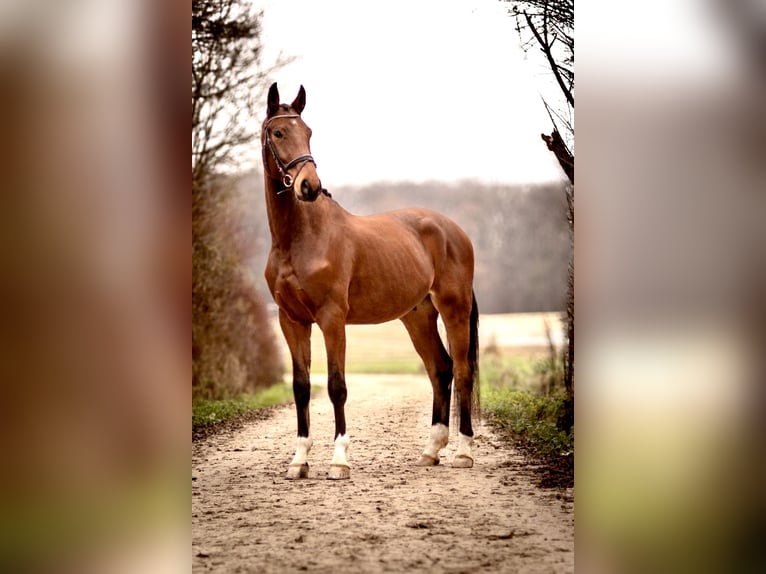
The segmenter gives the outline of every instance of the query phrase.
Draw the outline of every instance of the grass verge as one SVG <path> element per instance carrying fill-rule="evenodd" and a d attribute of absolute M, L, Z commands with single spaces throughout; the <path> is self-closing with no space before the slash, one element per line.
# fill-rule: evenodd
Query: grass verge
<path fill-rule="evenodd" d="M 293 400 L 292 388 L 289 384 L 279 383 L 255 393 L 242 395 L 236 398 L 219 400 L 196 399 L 192 401 L 192 434 L 193 440 L 197 440 L 224 428 L 232 428 L 247 420 L 262 418 L 267 415 L 272 407 L 288 403 Z"/>
<path fill-rule="evenodd" d="M 561 431 L 557 425 L 560 414 L 564 408 L 565 394 L 557 390 L 546 396 L 541 396 L 529 390 L 506 388 L 500 388 L 487 384 L 482 387 L 482 409 L 490 422 L 506 431 L 516 440 L 523 443 L 527 447 L 544 455 L 560 454 L 564 455 L 573 452 L 574 440 L 573 431 Z"/>
<path fill-rule="evenodd" d="M 561 375 L 556 364 L 547 359 L 495 357 L 483 357 L 481 368 L 481 384 L 482 410 L 486 419 L 516 444 L 538 467 L 541 486 L 564 487 L 573 485 L 574 457 L 574 429 L 562 430 L 558 425 L 565 407 L 566 394 L 561 383 Z"/>

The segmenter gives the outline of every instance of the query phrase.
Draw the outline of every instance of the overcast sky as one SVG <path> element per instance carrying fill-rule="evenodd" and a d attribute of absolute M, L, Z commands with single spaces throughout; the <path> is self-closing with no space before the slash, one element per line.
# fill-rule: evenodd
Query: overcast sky
<path fill-rule="evenodd" d="M 497 0 L 394 0 L 373 4 L 369 2 L 292 0 L 254 0 L 255 5 L 264 8 L 265 62 L 273 61 L 279 51 L 298 60 L 275 74 L 283 101 L 290 103 L 302 83 L 307 90 L 307 106 L 303 116 L 313 130 L 312 151 L 325 187 L 385 180 L 446 180 L 476 178 L 488 181 L 517 182 L 551 181 L 563 177 L 555 160 L 540 138 L 540 132 L 550 132 L 550 123 L 536 89 L 547 81 L 542 70 L 523 60 L 512 18 L 505 16 Z"/>

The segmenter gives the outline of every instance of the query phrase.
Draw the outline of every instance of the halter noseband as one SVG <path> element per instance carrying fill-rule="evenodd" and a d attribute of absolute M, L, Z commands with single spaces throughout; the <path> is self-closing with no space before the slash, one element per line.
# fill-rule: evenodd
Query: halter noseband
<path fill-rule="evenodd" d="M 280 194 L 293 187 L 294 179 L 287 171 L 296 165 L 301 164 L 296 177 L 298 176 L 307 162 L 312 162 L 316 168 L 316 163 L 311 154 L 306 154 L 300 155 L 285 163 L 280 159 L 275 149 L 268 130 L 269 125 L 273 120 L 288 118 L 300 118 L 298 114 L 283 115 L 275 116 L 267 120 L 264 126 L 265 130 L 265 141 L 272 155 L 282 180 L 281 181 L 286 188 L 276 193 Z"/>

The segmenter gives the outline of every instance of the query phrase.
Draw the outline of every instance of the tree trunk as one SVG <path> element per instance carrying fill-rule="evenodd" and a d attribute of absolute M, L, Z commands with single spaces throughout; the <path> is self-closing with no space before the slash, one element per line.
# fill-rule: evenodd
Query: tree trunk
<path fill-rule="evenodd" d="M 564 384 L 567 396 L 562 414 L 558 423 L 560 428 L 567 431 L 573 427 L 574 423 L 574 159 L 564 143 L 558 131 L 554 130 L 549 137 L 543 133 L 541 136 L 550 151 L 554 153 L 571 184 L 567 190 L 568 216 L 572 246 L 570 261 L 568 267 L 568 283 L 566 313 L 567 345 L 566 359 L 564 363 Z"/>

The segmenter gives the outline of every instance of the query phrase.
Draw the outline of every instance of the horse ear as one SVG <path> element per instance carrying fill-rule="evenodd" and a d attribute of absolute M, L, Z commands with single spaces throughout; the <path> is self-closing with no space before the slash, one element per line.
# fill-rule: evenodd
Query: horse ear
<path fill-rule="evenodd" d="M 270 87 L 268 94 L 267 113 L 269 117 L 275 114 L 278 109 L 279 105 L 279 94 L 276 81 Z"/>
<path fill-rule="evenodd" d="M 306 93 L 303 85 L 301 85 L 297 95 L 291 106 L 296 112 L 300 115 L 305 107 L 306 101 Z"/>

